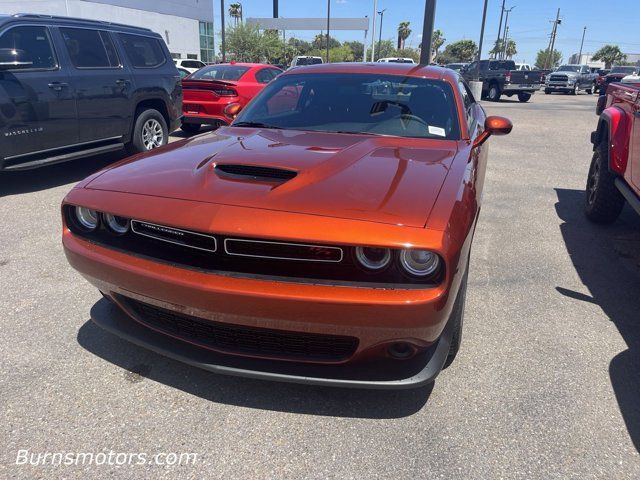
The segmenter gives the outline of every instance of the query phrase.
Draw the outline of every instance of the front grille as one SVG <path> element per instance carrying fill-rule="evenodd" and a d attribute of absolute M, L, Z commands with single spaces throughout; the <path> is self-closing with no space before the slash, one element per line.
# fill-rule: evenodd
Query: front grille
<path fill-rule="evenodd" d="M 292 170 L 268 167 L 240 164 L 218 164 L 215 168 L 216 171 L 227 175 L 231 175 L 237 177 L 243 177 L 258 180 L 263 179 L 284 181 L 292 179 L 297 175 L 297 172 Z"/>
<path fill-rule="evenodd" d="M 550 77 L 550 81 L 565 82 L 569 81 L 568 80 L 568 77 L 565 75 L 551 75 Z"/>
<path fill-rule="evenodd" d="M 304 333 L 256 328 L 210 321 L 160 308 L 130 298 L 118 297 L 121 301 L 131 308 L 141 322 L 152 328 L 205 347 L 227 353 L 234 353 L 269 358 L 311 361 L 334 362 L 344 361 L 353 355 L 358 345 L 358 339 L 354 337 Z"/>
<path fill-rule="evenodd" d="M 309 245 L 293 243 L 274 242 L 258 240 L 254 240 L 227 238 L 224 243 L 225 252 L 230 255 L 260 258 L 335 263 L 339 263 L 343 258 L 343 248 L 315 245 Z"/>

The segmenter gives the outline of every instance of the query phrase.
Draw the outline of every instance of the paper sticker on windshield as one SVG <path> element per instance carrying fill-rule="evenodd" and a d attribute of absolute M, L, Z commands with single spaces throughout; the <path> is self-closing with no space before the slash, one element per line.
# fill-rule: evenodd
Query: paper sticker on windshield
<path fill-rule="evenodd" d="M 428 130 L 429 134 L 434 135 L 445 137 L 446 135 L 445 129 L 444 129 L 440 127 L 432 126 L 428 126 Z"/>

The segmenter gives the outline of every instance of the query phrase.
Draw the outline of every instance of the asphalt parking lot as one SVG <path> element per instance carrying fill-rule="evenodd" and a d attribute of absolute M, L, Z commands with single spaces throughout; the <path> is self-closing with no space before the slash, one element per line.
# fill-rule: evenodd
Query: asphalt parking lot
<path fill-rule="evenodd" d="M 343 390 L 265 382 L 213 375 L 150 353 L 102 331 L 89 321 L 89 311 L 101 296 L 66 263 L 60 241 L 60 201 L 74 183 L 120 157 L 109 155 L 22 173 L 0 174 L 0 343 L 1 455 L 0 477 L 140 478 L 377 478 L 640 478 L 640 220 L 628 207 L 614 227 L 589 225 L 582 213 L 583 192 L 591 153 L 589 134 L 595 125 L 595 96 L 535 95 L 530 104 L 505 100 L 498 104 L 483 102 L 489 113 L 511 117 L 515 128 L 510 136 L 491 139 L 483 206 L 472 255 L 463 344 L 456 362 L 441 374 L 432 387 L 411 391 L 382 392 Z M 15 465 L 19 450 L 54 452 L 198 453 L 195 465 L 53 466 Z"/>

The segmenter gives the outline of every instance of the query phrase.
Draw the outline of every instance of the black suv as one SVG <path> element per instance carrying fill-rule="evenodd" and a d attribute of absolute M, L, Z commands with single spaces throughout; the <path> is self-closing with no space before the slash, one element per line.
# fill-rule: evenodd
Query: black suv
<path fill-rule="evenodd" d="M 147 29 L 104 22 L 42 15 L 19 14 L 10 16 L 0 16 L 0 170 L 27 169 L 127 147 L 132 153 L 149 150 L 167 143 L 169 133 L 179 127 L 182 113 L 182 89 L 179 74 L 161 36 Z"/>

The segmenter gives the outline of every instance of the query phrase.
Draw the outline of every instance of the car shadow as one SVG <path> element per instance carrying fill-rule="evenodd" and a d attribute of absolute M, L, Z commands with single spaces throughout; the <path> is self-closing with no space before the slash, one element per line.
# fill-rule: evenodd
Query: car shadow
<path fill-rule="evenodd" d="M 78 330 L 77 341 L 83 348 L 106 361 L 123 369 L 123 381 L 136 383 L 148 379 L 183 391 L 209 401 L 230 405 L 281 412 L 353 418 L 387 419 L 407 417 L 421 410 L 426 405 L 433 388 L 433 383 L 425 387 L 408 390 L 367 390 L 336 388 L 266 381 L 215 374 L 162 356 L 126 341 L 104 330 L 89 320 Z"/>
<path fill-rule="evenodd" d="M 30 170 L 16 171 L 0 171 L 0 197 L 39 191 L 59 186 L 78 182 L 95 172 L 126 157 L 127 153 L 124 149 L 117 151 L 51 165 Z"/>
<path fill-rule="evenodd" d="M 557 214 L 563 222 L 560 227 L 567 250 L 581 280 L 590 292 L 590 296 L 558 286 L 556 291 L 575 300 L 597 304 L 615 325 L 627 345 L 627 349 L 614 357 L 610 362 L 609 371 L 611 383 L 630 437 L 636 449 L 640 452 L 640 314 L 640 218 L 627 205 L 617 223 L 609 226 L 599 226 L 588 221 L 583 212 L 584 190 L 556 189 L 558 200 L 556 207 Z"/>

